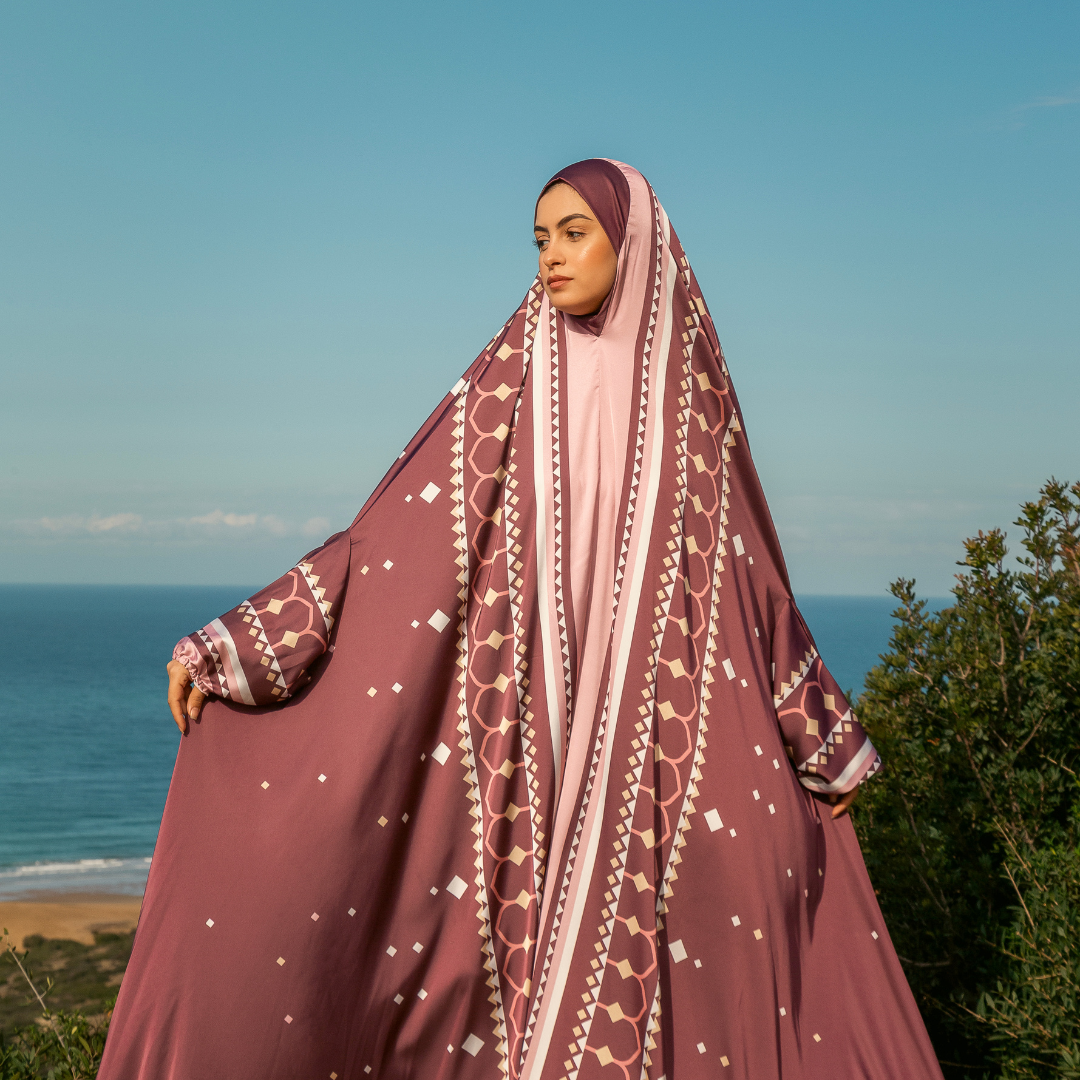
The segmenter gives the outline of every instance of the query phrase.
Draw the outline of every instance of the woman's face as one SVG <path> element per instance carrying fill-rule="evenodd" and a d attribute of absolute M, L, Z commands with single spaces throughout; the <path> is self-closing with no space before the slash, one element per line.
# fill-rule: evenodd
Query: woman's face
<path fill-rule="evenodd" d="M 589 316 L 600 308 L 614 285 L 617 269 L 617 256 L 605 232 L 587 204 L 573 188 L 564 183 L 558 183 L 543 194 L 537 206 L 535 221 L 535 241 L 539 250 L 539 269 L 543 286 L 552 305 L 559 310 L 575 316 Z"/>

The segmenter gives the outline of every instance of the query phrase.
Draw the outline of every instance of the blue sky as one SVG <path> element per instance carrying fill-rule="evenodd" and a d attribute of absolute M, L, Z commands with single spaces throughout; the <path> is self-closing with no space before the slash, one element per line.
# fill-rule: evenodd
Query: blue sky
<path fill-rule="evenodd" d="M 630 161 L 651 179 L 684 243 L 713 312 L 743 406 L 746 426 L 798 592 L 881 593 L 901 573 L 935 596 L 947 591 L 964 536 L 1010 520 L 1046 477 L 1080 478 L 1080 182 L 1080 6 L 1074 3 L 547 3 L 98 3 L 0 5 L 0 581 L 264 583 L 350 519 L 405 442 L 519 301 L 534 273 L 530 215 L 537 188 L 561 164 L 596 154 Z"/>

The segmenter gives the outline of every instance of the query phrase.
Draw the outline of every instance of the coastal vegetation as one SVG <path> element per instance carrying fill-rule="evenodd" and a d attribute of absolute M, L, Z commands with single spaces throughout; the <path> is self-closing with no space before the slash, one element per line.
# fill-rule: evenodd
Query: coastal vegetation
<path fill-rule="evenodd" d="M 891 588 L 899 603 L 889 651 L 869 674 L 857 710 L 886 763 L 882 774 L 866 786 L 856 807 L 855 824 L 882 911 L 948 1078 L 1013 1080 L 1080 1077 L 1080 582 L 1080 486 L 1050 481 L 1019 515 L 1019 559 L 1010 561 L 1004 533 L 996 529 L 969 539 L 950 606 L 933 614 L 916 596 L 914 581 L 898 580 Z"/>
<path fill-rule="evenodd" d="M 54 1013 L 47 1011 L 42 1014 L 40 1023 L 21 1028 L 0 1040 L 0 1080 L 93 1080 L 97 1075 L 107 1034 L 109 1014 L 88 1017 L 78 1013 Z"/>
<path fill-rule="evenodd" d="M 119 982 L 129 959 L 134 933 L 96 934 L 93 946 L 69 940 L 47 940 L 37 936 L 28 936 L 17 951 L 6 935 L 0 939 L 0 1080 L 37 1080 L 44 1077 L 59 1080 L 92 1080 L 96 1075 Z"/>
<path fill-rule="evenodd" d="M 1018 560 L 1011 560 L 1004 532 L 993 530 L 968 540 L 950 605 L 934 612 L 916 595 L 915 582 L 900 579 L 891 588 L 898 602 L 889 650 L 868 675 L 856 708 L 885 760 L 884 771 L 865 786 L 852 812 L 870 875 L 892 937 L 949 1080 L 1080 1080 L 1080 486 L 1049 481 L 1018 517 Z M 99 935 L 94 946 L 27 938 L 27 954 L 4 950 L 10 973 L 0 968 L 0 1080 L 92 1080 L 100 1060 L 115 990 L 130 952 L 132 935 Z M 35 970 L 47 980 L 43 995 L 37 993 Z"/>

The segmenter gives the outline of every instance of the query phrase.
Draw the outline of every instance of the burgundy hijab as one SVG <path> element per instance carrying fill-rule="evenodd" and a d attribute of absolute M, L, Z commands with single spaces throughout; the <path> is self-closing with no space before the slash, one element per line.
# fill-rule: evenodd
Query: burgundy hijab
<path fill-rule="evenodd" d="M 879 769 L 878 755 L 821 659 L 795 604 L 714 325 L 679 240 L 647 181 L 627 164 L 590 160 L 562 170 L 618 244 L 620 269 L 600 328 L 582 326 L 552 308 L 538 281 L 410 443 L 353 522 L 252 598 L 181 640 L 175 654 L 212 698 L 180 747 L 139 924 L 99 1076 L 104 1080 L 294 1080 L 642 1080 L 830 1080 L 853 1077 L 937 1080 L 941 1075 L 876 902 L 849 817 L 833 820 L 817 796 L 851 790 Z"/>
<path fill-rule="evenodd" d="M 572 187 L 585 200 L 596 215 L 616 252 L 621 250 L 630 208 L 630 187 L 626 178 L 614 163 L 605 159 L 588 159 L 570 165 L 556 173 L 542 188 L 540 198 L 552 186 L 561 181 Z"/>
<path fill-rule="evenodd" d="M 562 182 L 572 187 L 590 207 L 606 234 L 616 253 L 621 253 L 630 207 L 630 189 L 628 181 L 615 163 L 606 159 L 588 159 L 573 164 L 559 171 L 544 186 L 537 201 L 555 184 Z M 599 311 L 588 317 L 563 316 L 588 333 L 596 335 L 602 332 L 614 291 L 606 298 Z"/>

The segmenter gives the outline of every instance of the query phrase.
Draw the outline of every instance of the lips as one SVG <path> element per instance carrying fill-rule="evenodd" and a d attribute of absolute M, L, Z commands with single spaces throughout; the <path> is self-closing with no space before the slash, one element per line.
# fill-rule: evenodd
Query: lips
<path fill-rule="evenodd" d="M 547 287 L 552 290 L 556 290 L 560 288 L 571 281 L 572 279 L 562 276 L 554 275 L 548 278 Z"/>

